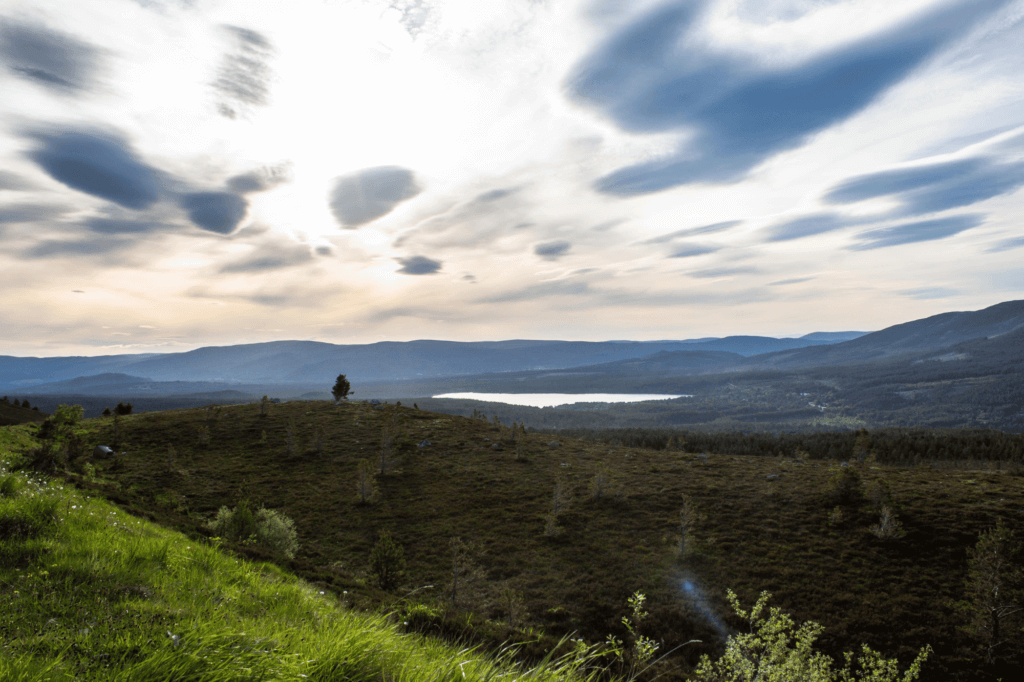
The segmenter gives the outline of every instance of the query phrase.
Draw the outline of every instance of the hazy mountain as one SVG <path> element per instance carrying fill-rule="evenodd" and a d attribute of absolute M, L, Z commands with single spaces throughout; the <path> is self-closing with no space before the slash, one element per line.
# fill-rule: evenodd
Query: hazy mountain
<path fill-rule="evenodd" d="M 344 372 L 354 382 L 471 375 L 480 373 L 560 369 L 638 358 L 661 352 L 688 351 L 724 351 L 744 356 L 828 342 L 812 339 L 775 339 L 770 337 L 740 336 L 709 340 L 644 342 L 584 342 L 529 340 L 466 343 L 428 340 L 353 345 L 339 345 L 308 341 L 285 341 L 217 347 L 206 347 L 183 353 L 61 358 L 32 358 L 0 357 L 0 387 L 15 390 L 92 375 L 124 374 L 153 381 L 182 381 L 232 384 L 325 383 Z"/>
<path fill-rule="evenodd" d="M 897 325 L 837 344 L 810 347 L 773 353 L 764 357 L 751 358 L 750 366 L 780 368 L 808 367 L 854 363 L 912 353 L 941 349 L 969 340 L 992 337 L 1009 332 L 1024 325 L 1024 301 L 1008 301 L 978 311 L 945 313 Z"/>

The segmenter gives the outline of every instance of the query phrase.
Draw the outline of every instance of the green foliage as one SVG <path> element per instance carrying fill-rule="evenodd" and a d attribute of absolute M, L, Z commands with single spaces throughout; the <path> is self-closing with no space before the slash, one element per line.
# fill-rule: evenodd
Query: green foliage
<path fill-rule="evenodd" d="M 298 547 L 297 534 L 292 520 L 280 512 L 262 508 L 254 514 L 246 502 L 242 502 L 233 509 L 223 506 L 219 509 L 216 517 L 208 524 L 209 528 L 219 536 L 238 543 L 252 543 L 283 555 L 289 558 L 293 558 Z"/>
<path fill-rule="evenodd" d="M 344 374 L 339 374 L 332 389 L 332 394 L 336 402 L 340 401 L 344 399 L 347 400 L 348 395 L 352 394 L 350 382 L 349 382 Z"/>
<path fill-rule="evenodd" d="M 833 474 L 826 488 L 826 496 L 832 502 L 839 505 L 853 505 L 862 501 L 864 496 L 862 478 L 856 468 L 852 466 L 842 466 Z"/>
<path fill-rule="evenodd" d="M 115 414 L 123 416 L 130 415 L 133 411 L 133 407 L 131 403 L 119 402 L 117 406 L 114 409 Z"/>
<path fill-rule="evenodd" d="M 1024 609 L 1024 572 L 1018 564 L 1021 547 L 1014 533 L 1000 520 L 995 528 L 981 534 L 976 545 L 969 550 L 968 575 L 965 585 L 965 600 L 954 604 L 967 620 L 967 631 L 979 639 L 985 647 L 987 664 L 995 663 L 1003 646 L 1012 633 L 1012 621 L 1018 620 Z"/>
<path fill-rule="evenodd" d="M 0 540 L 7 541 L 33 539 L 50 533 L 60 521 L 58 510 L 59 500 L 54 496 L 41 493 L 25 495 L 23 499 L 14 499 L 13 495 L 0 498 Z"/>
<path fill-rule="evenodd" d="M 881 654 L 863 644 L 861 656 L 854 660 L 853 654 L 845 654 L 844 668 L 836 670 L 830 657 L 814 650 L 814 644 L 825 628 L 812 620 L 797 626 L 789 615 L 774 606 L 765 614 L 770 593 L 763 591 L 749 614 L 742 609 L 735 594 L 730 589 L 728 597 L 735 613 L 749 623 L 750 632 L 728 637 L 725 655 L 713 663 L 705 654 L 691 679 L 702 682 L 902 682 L 911 682 L 919 677 L 921 666 L 932 651 L 930 645 L 922 649 L 903 676 L 899 676 L 897 660 L 883 658 Z"/>
<path fill-rule="evenodd" d="M 0 497 L 16 497 L 24 487 L 24 481 L 22 477 L 14 473 L 10 473 L 0 477 Z"/>
<path fill-rule="evenodd" d="M 388 531 L 381 531 L 371 554 L 370 569 L 376 578 L 379 588 L 386 590 L 392 590 L 400 583 L 404 576 L 406 567 L 404 552 L 401 546 L 393 539 Z"/>
<path fill-rule="evenodd" d="M 883 540 L 891 540 L 898 539 L 906 535 L 906 532 L 902 530 L 902 525 L 894 511 L 888 505 L 882 505 L 880 513 L 880 519 L 879 523 L 871 526 L 868 530 L 876 537 Z"/>

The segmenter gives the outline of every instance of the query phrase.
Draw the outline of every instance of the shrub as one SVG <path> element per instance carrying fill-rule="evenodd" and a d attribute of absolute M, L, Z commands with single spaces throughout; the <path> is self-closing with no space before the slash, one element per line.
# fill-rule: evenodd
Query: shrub
<path fill-rule="evenodd" d="M 133 408 L 132 404 L 130 403 L 119 402 L 114 410 L 115 414 L 124 416 L 132 414 Z"/>
<path fill-rule="evenodd" d="M 827 497 L 836 504 L 848 505 L 860 502 L 864 498 L 862 480 L 858 471 L 853 466 L 845 466 L 840 468 L 831 478 L 826 490 Z"/>
<path fill-rule="evenodd" d="M 589 490 L 591 499 L 597 500 L 607 496 L 611 482 L 610 473 L 607 464 L 600 464 L 591 480 Z"/>
<path fill-rule="evenodd" d="M 384 590 L 390 590 L 397 586 L 404 576 L 406 565 L 403 548 L 393 540 L 388 531 L 381 531 L 377 542 L 372 550 L 370 565 L 371 572 L 376 576 L 379 587 Z"/>
<path fill-rule="evenodd" d="M 880 509 L 885 506 L 890 504 L 891 500 L 891 492 L 889 484 L 884 480 L 879 479 L 872 482 L 869 486 L 867 495 L 869 500 L 876 509 Z"/>
<path fill-rule="evenodd" d="M 843 510 L 840 506 L 836 506 L 828 515 L 828 523 L 830 527 L 838 527 L 842 526 L 845 520 L 845 515 Z"/>
<path fill-rule="evenodd" d="M 789 615 L 774 607 L 765 615 L 766 605 L 771 595 L 764 591 L 749 613 L 743 611 L 735 594 L 730 589 L 727 594 L 734 611 L 741 618 L 749 622 L 749 632 L 731 636 L 727 640 L 725 654 L 713 664 L 707 655 L 703 656 L 691 679 L 701 682 L 750 682 L 754 680 L 767 680 L 813 682 L 852 682 L 857 679 L 866 682 L 911 682 L 917 679 L 922 665 L 932 651 L 930 645 L 921 650 L 904 675 L 900 678 L 896 659 L 884 659 L 881 654 L 864 645 L 856 663 L 862 674 L 857 674 L 854 668 L 854 656 L 848 652 L 845 656 L 845 667 L 835 671 L 831 657 L 813 650 L 813 645 L 825 628 L 812 620 L 797 626 Z"/>
<path fill-rule="evenodd" d="M 881 515 L 879 523 L 870 527 L 869 530 L 877 538 L 885 540 L 897 539 L 907 534 L 902 529 L 902 525 L 899 521 L 896 514 L 887 505 L 883 505 L 881 509 Z"/>
<path fill-rule="evenodd" d="M 254 544 L 292 559 L 298 547 L 297 534 L 292 520 L 284 514 L 263 507 L 254 514 L 246 503 L 242 502 L 233 509 L 223 506 L 218 511 L 216 518 L 208 524 L 208 528 L 220 536 L 234 542 Z"/>
<path fill-rule="evenodd" d="M 102 411 L 102 416 L 108 417 L 112 415 L 112 410 L 108 407 L 107 407 Z"/>

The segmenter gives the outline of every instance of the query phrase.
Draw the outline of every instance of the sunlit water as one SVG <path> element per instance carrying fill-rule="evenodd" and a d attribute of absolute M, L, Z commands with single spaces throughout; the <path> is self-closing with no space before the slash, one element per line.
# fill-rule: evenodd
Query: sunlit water
<path fill-rule="evenodd" d="M 565 405 L 577 403 L 609 403 L 636 402 L 658 400 L 666 400 L 683 397 L 692 397 L 692 395 L 634 394 L 610 394 L 602 393 L 580 394 L 544 393 L 509 394 L 505 393 L 449 393 L 432 396 L 436 398 L 465 399 L 492 402 L 498 402 L 515 405 L 542 407 Z"/>

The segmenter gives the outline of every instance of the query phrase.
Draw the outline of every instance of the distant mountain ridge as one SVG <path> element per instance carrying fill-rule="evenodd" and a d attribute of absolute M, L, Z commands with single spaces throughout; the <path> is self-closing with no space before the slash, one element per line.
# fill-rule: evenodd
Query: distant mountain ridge
<path fill-rule="evenodd" d="M 201 382 L 211 384 L 202 390 L 230 388 L 238 384 L 260 385 L 282 383 L 322 384 L 343 372 L 356 382 L 470 375 L 482 373 L 562 369 L 639 358 L 666 351 L 727 352 L 745 356 L 830 343 L 820 339 L 781 339 L 753 336 L 736 336 L 710 340 L 643 342 L 590 342 L 527 340 L 488 342 L 460 342 L 425 340 L 354 345 L 339 345 L 309 341 L 285 341 L 217 347 L 205 347 L 182 353 L 88 357 L 32 358 L 0 356 L 0 389 L 38 392 L 46 385 L 105 374 L 122 375 L 107 382 L 128 387 L 127 375 L 141 382 Z M 76 386 L 47 386 L 46 390 L 70 391 Z M 79 385 L 83 388 L 100 380 L 94 378 Z"/>

